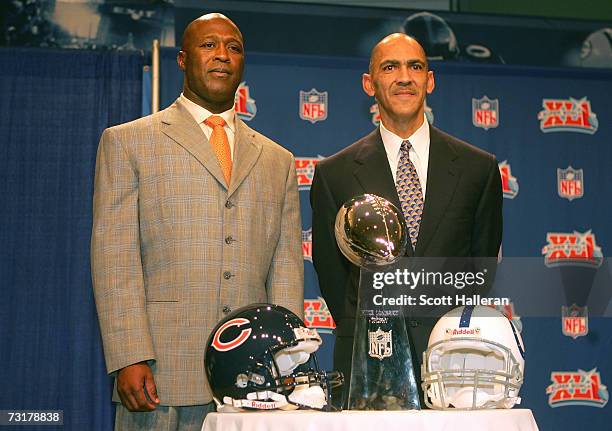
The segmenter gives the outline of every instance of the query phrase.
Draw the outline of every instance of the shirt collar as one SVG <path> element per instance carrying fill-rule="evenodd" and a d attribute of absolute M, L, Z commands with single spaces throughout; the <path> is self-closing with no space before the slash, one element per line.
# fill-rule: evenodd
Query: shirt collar
<path fill-rule="evenodd" d="M 219 115 L 225 120 L 226 124 L 232 132 L 235 132 L 235 111 L 234 106 L 230 109 L 219 114 L 214 114 L 209 111 L 203 107 L 190 100 L 181 93 L 179 100 L 187 110 L 192 116 L 197 123 L 200 124 L 207 119 L 210 115 Z"/>
<path fill-rule="evenodd" d="M 422 160 L 428 155 L 430 140 L 429 124 L 425 116 L 422 124 L 411 136 L 407 138 L 410 142 L 418 157 Z M 384 146 L 387 153 L 396 155 L 399 154 L 402 142 L 405 140 L 387 129 L 381 120 L 380 125 L 380 131 Z"/>

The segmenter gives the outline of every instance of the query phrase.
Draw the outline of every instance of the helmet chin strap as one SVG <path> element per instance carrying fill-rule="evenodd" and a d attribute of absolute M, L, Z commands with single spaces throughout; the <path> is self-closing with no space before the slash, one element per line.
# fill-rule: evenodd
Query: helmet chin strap
<path fill-rule="evenodd" d="M 292 393 L 287 397 L 284 395 L 271 391 L 252 392 L 247 395 L 247 399 L 234 399 L 230 397 L 224 397 L 222 406 L 218 404 L 218 412 L 240 412 L 245 408 L 249 409 L 270 410 L 276 409 L 283 410 L 296 410 L 300 406 L 304 406 L 316 409 L 321 409 L 327 404 L 323 389 L 319 386 L 300 385 L 295 387 Z"/>
<path fill-rule="evenodd" d="M 296 404 L 318 409 L 322 409 L 327 403 L 325 394 L 323 390 L 320 386 L 299 385 L 295 387 L 292 393 L 288 397 L 289 401 Z"/>
<path fill-rule="evenodd" d="M 489 408 L 512 408 L 515 404 L 519 404 L 521 400 L 520 397 L 516 397 L 506 398 L 502 392 L 495 395 L 484 394 L 487 398 L 482 405 L 478 405 L 483 398 L 479 399 L 477 391 L 476 398 L 476 408 L 480 408 L 484 409 Z M 450 397 L 448 399 L 449 404 L 454 406 L 456 408 L 473 408 L 473 388 L 463 388 L 455 393 Z M 464 402 L 469 395 L 469 403 Z"/>
<path fill-rule="evenodd" d="M 511 398 L 506 398 L 501 405 L 505 408 L 511 408 L 515 405 L 517 405 L 521 403 L 521 398 L 519 397 L 509 397 Z"/>
<path fill-rule="evenodd" d="M 284 410 L 294 410 L 299 407 L 290 404 L 285 396 L 272 391 L 260 391 L 247 394 L 247 399 L 236 399 L 229 397 L 224 397 L 222 406 L 218 407 L 218 412 L 238 412 L 243 411 L 244 408 L 250 409 L 267 410 L 279 409 Z"/>

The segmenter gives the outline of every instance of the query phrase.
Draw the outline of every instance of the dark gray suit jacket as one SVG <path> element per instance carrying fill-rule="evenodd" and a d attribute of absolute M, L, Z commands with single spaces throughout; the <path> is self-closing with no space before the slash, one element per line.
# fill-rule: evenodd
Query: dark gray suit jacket
<path fill-rule="evenodd" d="M 497 257 L 502 235 L 502 187 L 497 161 L 494 156 L 430 126 L 430 147 L 425 204 L 415 252 L 409 247 L 408 254 L 420 257 Z M 354 321 L 356 309 L 359 269 L 347 261 L 338 248 L 334 236 L 334 223 L 337 212 L 343 203 L 361 194 L 372 193 L 385 198 L 401 208 L 379 129 L 371 133 L 348 147 L 318 163 L 316 169 L 310 196 L 313 213 L 313 260 L 318 276 L 321 291 L 337 325 L 334 366 L 344 372 L 349 383 Z M 407 322 L 412 344 L 417 382 L 420 382 L 420 365 L 435 319 L 412 319 Z"/>

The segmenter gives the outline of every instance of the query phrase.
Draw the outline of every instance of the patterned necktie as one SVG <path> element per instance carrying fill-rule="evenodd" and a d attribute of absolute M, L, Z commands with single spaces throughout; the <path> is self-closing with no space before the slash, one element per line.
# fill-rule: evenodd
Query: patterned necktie
<path fill-rule="evenodd" d="M 207 118 L 204 122 L 206 125 L 212 128 L 212 133 L 209 140 L 213 148 L 213 150 L 219 161 L 224 176 L 228 186 L 230 182 L 232 166 L 231 152 L 227 135 L 224 127 L 226 123 L 222 117 L 214 115 Z"/>
<path fill-rule="evenodd" d="M 398 164 L 396 176 L 396 187 L 401 204 L 403 213 L 405 218 L 413 249 L 416 245 L 424 203 L 423 195 L 421 185 L 416 169 L 409 156 L 409 151 L 412 146 L 408 140 L 404 140 L 401 145 L 401 155 Z"/>

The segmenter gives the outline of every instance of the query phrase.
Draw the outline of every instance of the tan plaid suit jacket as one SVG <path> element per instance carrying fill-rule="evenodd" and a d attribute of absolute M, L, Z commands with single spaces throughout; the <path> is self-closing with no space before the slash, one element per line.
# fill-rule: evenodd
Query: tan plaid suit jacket
<path fill-rule="evenodd" d="M 95 181 L 91 251 L 93 285 L 108 372 L 112 373 L 128 365 L 147 360 L 152 366 L 161 403 L 173 406 L 203 404 L 213 400 L 206 382 L 203 362 L 205 344 L 212 328 L 229 310 L 255 302 L 268 302 L 283 305 L 303 317 L 303 269 L 299 204 L 294 159 L 291 153 L 237 120 L 231 184 L 228 189 L 218 161 L 200 127 L 179 101 L 161 112 L 104 131 L 98 149 Z"/>

